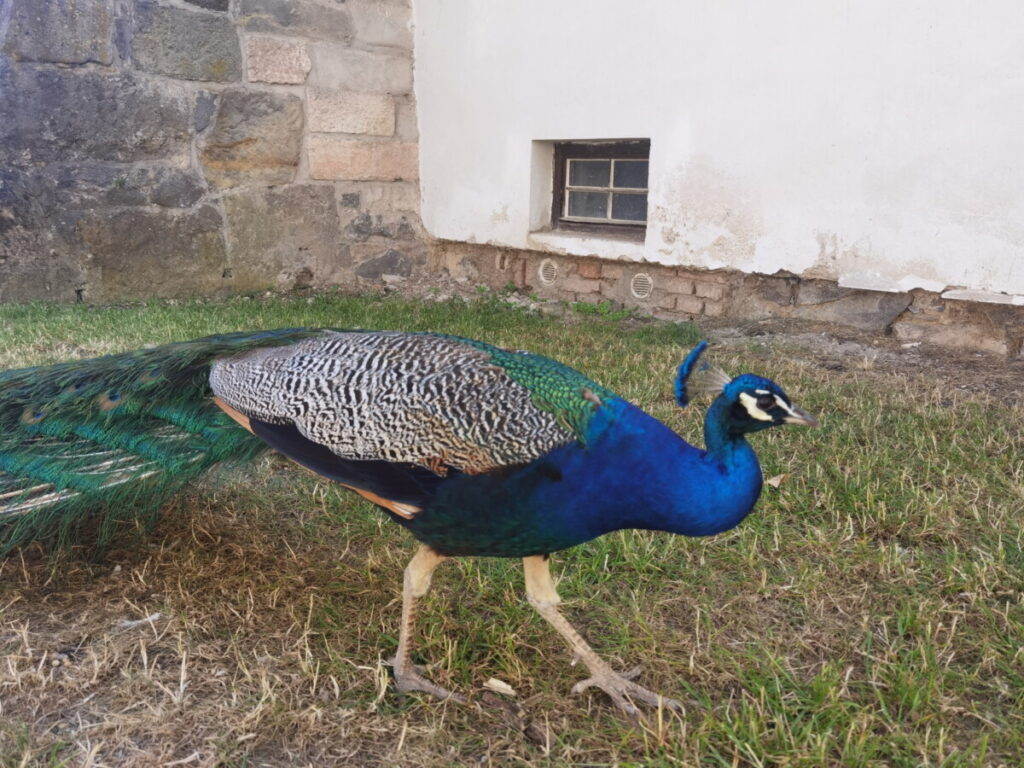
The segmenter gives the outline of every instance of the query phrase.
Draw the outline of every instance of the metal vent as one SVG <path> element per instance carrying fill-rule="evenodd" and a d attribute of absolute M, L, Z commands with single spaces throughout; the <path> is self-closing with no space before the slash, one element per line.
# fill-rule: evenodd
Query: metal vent
<path fill-rule="evenodd" d="M 630 285 L 630 290 L 633 296 L 638 299 L 646 299 L 650 297 L 654 288 L 654 284 L 652 279 L 647 273 L 637 273 L 631 278 Z"/>
<path fill-rule="evenodd" d="M 544 259 L 540 264 L 538 268 L 538 275 L 541 282 L 546 285 L 553 285 L 556 281 L 558 277 L 558 268 L 555 262 L 550 259 Z"/>

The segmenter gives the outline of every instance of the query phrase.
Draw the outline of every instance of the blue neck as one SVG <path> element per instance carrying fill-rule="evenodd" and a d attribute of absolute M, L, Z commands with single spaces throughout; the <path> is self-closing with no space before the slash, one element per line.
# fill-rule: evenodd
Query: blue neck
<path fill-rule="evenodd" d="M 612 531 L 630 528 L 660 530 L 691 536 L 711 535 L 734 527 L 752 510 L 761 489 L 761 474 L 755 454 L 742 435 L 730 435 L 725 426 L 725 408 L 717 403 L 709 410 L 705 426 L 708 451 L 701 450 L 685 442 L 665 425 L 624 400 L 606 400 L 587 425 L 585 442 L 571 442 L 509 474 L 461 476 L 443 484 L 429 507 L 410 521 L 402 521 L 419 539 L 448 554 L 496 555 L 508 557 L 547 553 L 570 547 Z"/>
<path fill-rule="evenodd" d="M 718 397 L 712 404 L 705 417 L 704 430 L 704 436 L 707 454 L 725 463 L 733 462 L 737 451 L 744 447 L 752 452 L 743 434 L 732 434 L 728 419 L 729 404 L 724 397 Z"/>
<path fill-rule="evenodd" d="M 665 425 L 625 401 L 607 404 L 594 418 L 587 447 L 578 457 L 583 474 L 575 485 L 574 500 L 562 499 L 553 507 L 561 525 L 595 536 L 625 528 L 662 530 L 690 536 L 709 535 L 733 528 L 751 511 L 761 491 L 762 479 L 756 455 L 742 434 L 731 434 L 727 427 L 728 405 L 722 397 L 710 408 L 705 420 L 706 451 L 701 451 L 683 440 Z M 566 472 L 576 469 L 571 446 L 565 447 L 566 456 L 557 458 Z"/>

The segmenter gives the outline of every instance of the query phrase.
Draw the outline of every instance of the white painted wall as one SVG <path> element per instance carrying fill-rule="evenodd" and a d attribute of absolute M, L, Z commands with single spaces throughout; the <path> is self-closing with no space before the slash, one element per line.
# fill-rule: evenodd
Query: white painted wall
<path fill-rule="evenodd" d="M 416 82 L 421 141 L 422 214 L 429 232 L 439 238 L 712 268 L 727 266 L 769 274 L 779 270 L 839 280 L 843 285 L 888 290 L 966 288 L 1024 304 L 1024 10 L 1018 0 L 702 0 L 485 0 L 415 0 Z M 645 244 L 610 243 L 553 234 L 531 235 L 531 169 L 537 166 L 535 140 L 651 138 L 650 217 Z"/>

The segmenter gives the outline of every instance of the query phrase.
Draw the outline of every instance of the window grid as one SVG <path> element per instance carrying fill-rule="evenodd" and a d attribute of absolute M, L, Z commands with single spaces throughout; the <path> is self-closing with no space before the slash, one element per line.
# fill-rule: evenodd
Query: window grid
<path fill-rule="evenodd" d="M 607 158 L 610 163 L 608 186 L 596 186 L 574 185 L 569 181 L 572 177 L 572 163 L 583 160 L 583 158 L 566 158 L 565 175 L 566 182 L 562 216 L 562 220 L 586 223 L 603 223 L 638 226 L 646 225 L 646 219 L 617 219 L 612 217 L 612 207 L 615 193 L 647 196 L 648 187 L 615 187 L 616 172 L 615 165 L 618 161 L 636 162 L 638 158 L 633 158 Z M 569 214 L 571 194 L 573 191 L 606 193 L 606 217 L 596 217 L 574 216 Z"/>
<path fill-rule="evenodd" d="M 602 140 L 553 142 L 554 159 L 551 214 L 551 229 L 583 232 L 633 240 L 642 240 L 646 235 L 649 181 L 640 176 L 641 169 L 620 166 L 619 162 L 640 161 L 643 166 L 642 171 L 647 171 L 650 149 L 650 139 Z M 573 167 L 569 161 L 603 161 L 603 167 L 587 166 Z M 569 210 L 588 215 L 570 217 Z M 633 216 L 638 218 L 610 218 L 616 213 L 620 216 Z M 644 185 L 635 187 L 617 186 L 630 183 Z M 619 170 L 624 171 L 620 179 L 612 175 Z M 571 178 L 575 170 L 577 178 Z"/>

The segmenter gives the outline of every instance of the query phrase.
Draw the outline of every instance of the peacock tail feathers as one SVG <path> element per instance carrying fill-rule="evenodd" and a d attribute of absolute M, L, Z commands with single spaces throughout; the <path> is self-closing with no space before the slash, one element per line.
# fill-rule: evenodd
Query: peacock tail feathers
<path fill-rule="evenodd" d="M 0 552 L 32 539 L 65 539 L 84 521 L 97 521 L 100 545 L 120 520 L 153 521 L 166 499 L 218 462 L 250 460 L 270 445 L 301 462 L 384 491 L 430 497 L 438 479 L 457 473 L 477 474 L 525 464 L 575 439 L 586 445 L 589 427 L 600 406 L 617 396 L 574 370 L 548 358 L 459 337 L 437 334 L 299 328 L 215 336 L 82 361 L 0 372 Z"/>
<path fill-rule="evenodd" d="M 259 346 L 288 344 L 317 332 L 307 328 L 268 332 L 227 334 L 93 359 L 32 368 L 0 372 L 0 553 L 33 539 L 65 539 L 73 528 L 88 520 L 97 521 L 100 545 L 119 519 L 153 520 L 167 498 L 219 461 L 251 459 L 265 446 L 231 421 L 209 398 L 208 365 L 215 358 Z"/>

